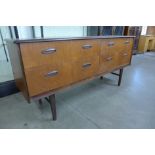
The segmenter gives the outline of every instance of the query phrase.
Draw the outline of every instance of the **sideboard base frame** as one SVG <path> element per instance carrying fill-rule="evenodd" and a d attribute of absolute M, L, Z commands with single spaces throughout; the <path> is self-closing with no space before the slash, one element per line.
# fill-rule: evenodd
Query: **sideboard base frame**
<path fill-rule="evenodd" d="M 36 100 L 41 106 L 43 103 L 43 97 L 50 104 L 53 120 L 56 120 L 56 105 L 55 94 L 61 90 L 69 88 L 74 85 L 84 83 L 85 81 L 89 81 L 99 77 L 103 78 L 104 74 L 111 73 L 119 77 L 118 82 L 118 86 L 122 85 L 121 84 L 122 76 L 123 72 L 123 68 L 131 64 L 132 53 L 133 45 L 133 40 L 134 36 L 109 36 L 107 37 L 96 36 L 92 37 L 66 38 L 33 39 L 23 40 L 7 40 L 8 50 L 10 55 L 10 59 L 13 67 L 13 71 L 16 84 L 20 91 L 22 92 L 29 103 L 33 100 Z M 119 74 L 114 72 L 119 69 Z M 59 75 L 53 73 L 58 73 L 59 70 Z"/>
<path fill-rule="evenodd" d="M 56 106 L 56 103 L 55 94 L 51 94 L 51 95 L 44 97 L 45 99 L 50 105 L 52 116 L 52 118 L 55 122 L 57 118 Z M 119 74 L 112 72 L 111 73 L 117 76 L 119 76 L 118 82 L 118 86 L 122 85 L 121 84 L 122 77 L 123 73 L 123 68 L 120 68 L 119 70 Z M 38 101 L 41 106 L 43 103 L 41 97 Z M 100 79 L 103 79 L 103 76 L 100 76 Z"/>
<path fill-rule="evenodd" d="M 54 121 L 57 119 L 56 107 L 56 103 L 55 94 L 51 94 L 53 95 L 49 95 L 49 97 L 45 97 L 45 99 L 50 105 L 51 110 L 52 114 L 52 117 Z M 39 99 L 38 101 L 41 106 L 43 104 L 42 99 Z"/>
<path fill-rule="evenodd" d="M 122 85 L 121 84 L 122 77 L 123 73 L 123 69 L 122 67 L 119 71 L 119 74 L 112 72 L 113 75 L 119 76 L 118 82 L 118 86 Z"/>
<path fill-rule="evenodd" d="M 119 70 L 119 74 L 114 72 L 111 72 L 111 74 L 118 76 L 119 76 L 118 82 L 118 86 L 122 85 L 121 84 L 122 77 L 123 73 L 123 68 L 122 68 L 120 69 Z M 103 76 L 101 76 L 100 79 L 103 79 Z"/>

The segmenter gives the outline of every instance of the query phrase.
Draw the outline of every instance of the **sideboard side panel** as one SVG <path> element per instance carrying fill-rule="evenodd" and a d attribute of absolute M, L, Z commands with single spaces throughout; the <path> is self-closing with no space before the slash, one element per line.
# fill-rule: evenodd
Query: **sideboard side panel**
<path fill-rule="evenodd" d="M 25 98 L 29 101 L 30 101 L 29 95 L 28 93 L 27 84 L 25 79 L 25 75 L 23 67 L 22 59 L 21 58 L 20 49 L 18 45 L 12 42 L 14 41 L 10 40 L 7 40 L 6 43 L 7 41 L 7 46 L 9 53 L 10 58 L 13 72 L 14 78 L 14 79 L 16 83 L 17 88 L 22 92 Z"/>

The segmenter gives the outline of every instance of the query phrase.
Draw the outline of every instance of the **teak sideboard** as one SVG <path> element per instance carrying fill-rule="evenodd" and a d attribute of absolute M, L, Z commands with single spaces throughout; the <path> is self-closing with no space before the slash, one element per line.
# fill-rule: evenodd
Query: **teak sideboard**
<path fill-rule="evenodd" d="M 42 98 L 45 98 L 50 104 L 53 117 L 53 120 L 56 120 L 56 110 L 55 93 L 59 90 L 80 82 L 86 80 L 101 76 L 108 73 L 112 73 L 119 76 L 118 86 L 120 85 L 123 71 L 123 68 L 131 63 L 133 43 L 133 36 L 98 36 L 94 37 L 65 38 L 38 39 L 18 40 L 7 40 L 7 44 L 12 65 L 14 77 L 18 88 L 29 102 L 33 99 L 38 100 L 41 105 L 42 101 Z M 120 70 L 119 74 L 114 72 L 116 70 Z"/>

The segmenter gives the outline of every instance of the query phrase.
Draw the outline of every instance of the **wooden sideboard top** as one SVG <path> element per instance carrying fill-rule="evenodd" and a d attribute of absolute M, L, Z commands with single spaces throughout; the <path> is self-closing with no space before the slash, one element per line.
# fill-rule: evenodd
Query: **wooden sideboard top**
<path fill-rule="evenodd" d="M 14 43 L 18 44 L 21 43 L 30 43 L 41 42 L 45 42 L 58 41 L 62 41 L 77 40 L 83 40 L 87 39 L 87 40 L 91 39 L 89 40 L 94 39 L 106 39 L 121 38 L 133 38 L 136 36 L 88 36 L 84 37 L 74 37 L 60 38 L 41 38 L 27 39 L 18 39 L 14 40 Z"/>

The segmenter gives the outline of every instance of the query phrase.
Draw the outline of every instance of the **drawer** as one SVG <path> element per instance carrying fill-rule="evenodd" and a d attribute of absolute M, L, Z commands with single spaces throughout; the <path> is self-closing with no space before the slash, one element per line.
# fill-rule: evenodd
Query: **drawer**
<path fill-rule="evenodd" d="M 124 40 L 123 38 L 123 43 L 126 48 L 128 48 L 132 49 L 133 43 L 133 38 L 125 38 Z"/>
<path fill-rule="evenodd" d="M 68 48 L 68 44 L 67 40 L 66 42 L 61 41 L 63 42 L 51 42 L 33 43 L 25 43 L 20 45 L 22 58 L 23 60 L 25 70 L 27 68 L 38 67 L 43 65 L 56 64 L 60 62 L 66 61 L 65 60 L 65 56 L 67 56 Z"/>
<path fill-rule="evenodd" d="M 91 58 L 83 59 L 74 63 L 73 64 L 73 82 L 79 81 L 85 79 L 86 79 L 95 75 L 97 72 L 99 65 L 99 56 L 98 56 L 94 58 Z"/>
<path fill-rule="evenodd" d="M 128 38 L 118 38 L 114 39 L 110 39 L 102 40 L 101 43 L 100 63 L 99 72 L 100 73 L 108 72 L 114 70 L 114 69 L 119 67 L 123 65 L 129 64 L 130 60 L 131 53 L 132 47 L 132 39 Z"/>
<path fill-rule="evenodd" d="M 76 61 L 81 59 L 82 58 L 86 58 L 95 57 L 99 55 L 100 50 L 100 46 L 99 42 L 100 44 L 99 40 L 77 40 L 75 41 L 71 41 L 70 52 L 70 56 L 72 59 L 72 61 Z"/>
<path fill-rule="evenodd" d="M 100 61 L 99 73 L 102 73 L 107 72 L 114 69 L 115 67 L 116 69 L 117 57 L 117 52 L 118 54 L 120 49 L 119 46 L 119 40 L 117 39 L 105 39 L 107 40 L 102 40 L 101 43 Z"/>
<path fill-rule="evenodd" d="M 103 47 L 109 50 L 116 50 L 114 51 L 118 52 L 125 48 L 130 49 L 132 49 L 133 42 L 133 38 L 117 38 L 115 39 L 110 39 L 102 40 L 101 44 L 102 44 Z"/>
<path fill-rule="evenodd" d="M 112 49 L 110 48 L 115 48 L 119 47 L 119 45 L 121 41 L 121 39 L 119 38 L 115 38 L 117 39 L 105 39 L 101 40 L 101 44 L 105 47 L 104 48 Z"/>
<path fill-rule="evenodd" d="M 132 38 L 124 38 L 126 39 L 122 39 L 120 42 L 120 46 L 122 46 L 122 47 L 117 56 L 117 65 L 118 67 L 121 66 L 129 64 L 131 59 L 132 54 L 133 40 Z"/>
<path fill-rule="evenodd" d="M 125 65 L 130 64 L 131 57 L 132 55 L 132 51 L 130 49 L 126 49 L 124 50 L 123 50 L 119 53 L 117 62 L 118 64 L 118 66 L 122 66 Z"/>
<path fill-rule="evenodd" d="M 100 58 L 100 62 L 99 73 L 103 73 L 108 72 L 116 68 L 116 66 L 117 60 L 115 56 L 111 55 L 112 56 L 107 56 L 106 58 L 101 56 Z"/>
<path fill-rule="evenodd" d="M 121 38 L 123 39 L 119 39 L 119 41 L 118 45 L 120 49 L 123 49 L 132 50 L 133 44 L 133 38 Z"/>
<path fill-rule="evenodd" d="M 102 58 L 106 60 L 108 57 L 113 57 L 123 49 L 123 47 L 120 42 L 122 41 L 119 39 L 104 39 L 106 40 L 101 40 L 101 49 L 100 54 Z"/>
<path fill-rule="evenodd" d="M 64 64 L 54 65 L 49 65 L 38 67 L 32 69 L 28 69 L 25 71 L 28 88 L 30 96 L 33 96 L 50 91 L 51 90 L 59 88 L 71 83 L 72 78 L 71 75 L 71 65 L 67 63 L 62 63 Z"/>

